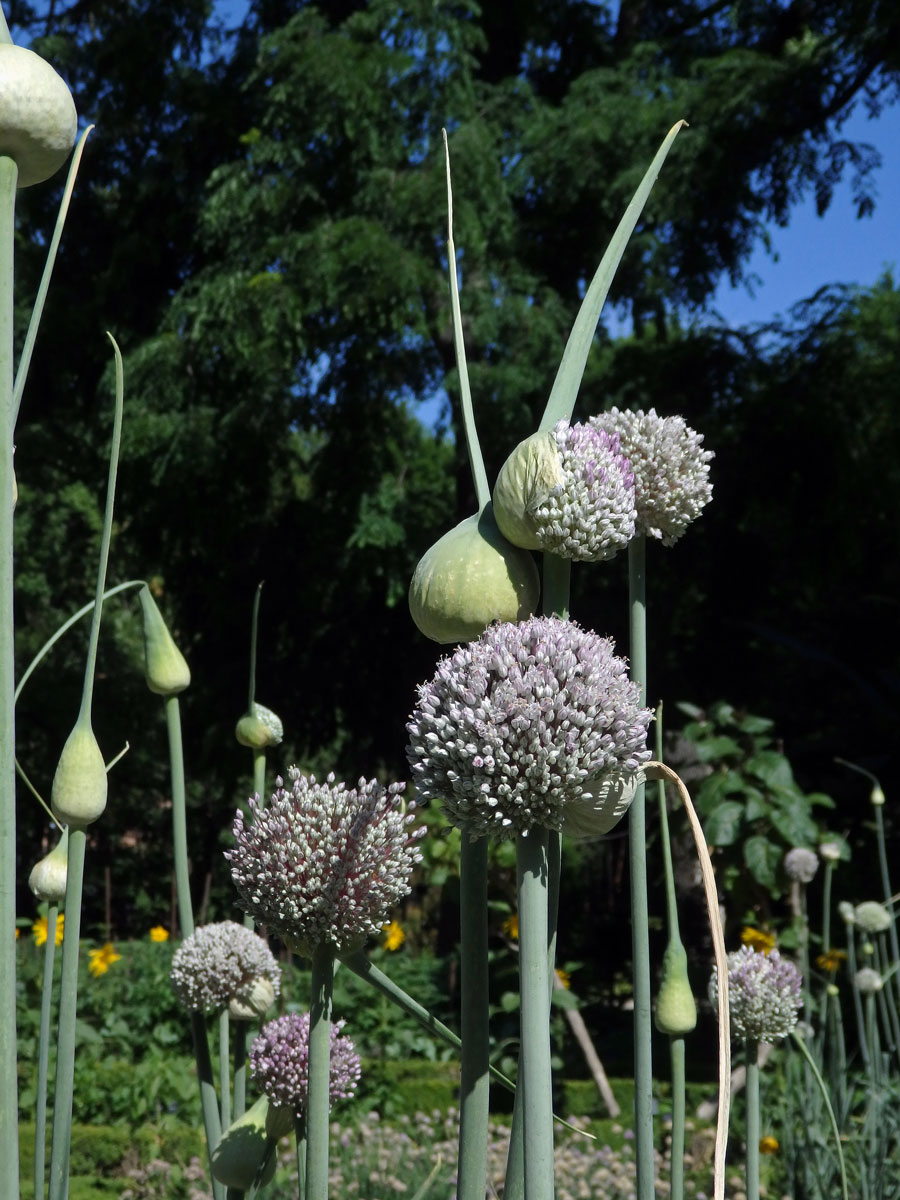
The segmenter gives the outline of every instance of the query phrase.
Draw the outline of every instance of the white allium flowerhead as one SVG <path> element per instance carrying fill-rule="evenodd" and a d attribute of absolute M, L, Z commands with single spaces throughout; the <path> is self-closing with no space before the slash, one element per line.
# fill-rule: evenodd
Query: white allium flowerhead
<path fill-rule="evenodd" d="M 620 449 L 618 436 L 583 424 L 571 424 L 563 418 L 548 432 L 539 432 L 521 443 L 502 466 L 493 494 L 494 515 L 501 530 L 513 544 L 579 561 L 601 561 L 611 558 L 631 540 L 635 531 L 635 498 L 634 479 L 629 462 Z"/>
<path fill-rule="evenodd" d="M 681 417 L 659 417 L 652 407 L 648 412 L 613 409 L 590 418 L 591 425 L 610 434 L 619 434 L 621 451 L 629 460 L 634 475 L 637 534 L 659 539 L 666 547 L 674 544 L 713 496 L 709 480 L 709 463 L 715 454 L 702 448 L 703 437 L 688 426 Z"/>
<path fill-rule="evenodd" d="M 651 711 L 640 706 L 640 688 L 629 679 L 625 660 L 614 655 L 612 641 L 557 617 L 538 617 L 516 624 L 506 623 L 490 625 L 478 640 L 466 644 L 439 662 L 434 679 L 418 688 L 418 703 L 407 726 L 410 737 L 407 753 L 417 791 L 422 800 L 438 799 L 450 821 L 476 837 L 488 833 L 507 838 L 537 826 L 564 829 L 568 806 L 595 802 L 601 773 L 636 772 L 651 756 L 645 745 Z M 617 803 L 621 788 L 610 798 Z"/>
<path fill-rule="evenodd" d="M 770 1041 L 785 1037 L 795 1027 L 802 1002 L 802 980 L 799 970 L 790 960 L 782 958 L 777 948 L 765 953 L 746 945 L 728 955 L 729 1002 L 732 1032 L 736 1037 Z M 709 987 L 710 999 L 716 1005 L 718 997 L 717 971 L 714 967 Z"/>
<path fill-rule="evenodd" d="M 884 980 L 878 971 L 869 967 L 863 967 L 857 971 L 854 977 L 854 983 L 860 993 L 865 994 L 873 994 L 883 989 L 884 985 Z"/>
<path fill-rule="evenodd" d="M 368 936 L 378 935 L 395 904 L 409 892 L 412 869 L 422 859 L 417 843 L 425 828 L 410 831 L 415 805 L 402 806 L 401 795 L 406 785 L 397 782 L 386 789 L 374 781 L 359 780 L 356 788 L 349 789 L 330 774 L 324 784 L 291 766 L 288 789 L 280 777 L 270 803 L 264 808 L 252 797 L 248 821 L 239 809 L 234 822 L 235 847 L 226 853 L 242 908 L 299 952 L 308 955 L 316 945 L 328 944 L 339 954 L 360 946 Z"/>
<path fill-rule="evenodd" d="M 806 884 L 812 881 L 818 869 L 818 857 L 814 851 L 803 847 L 795 847 L 787 852 L 783 861 L 785 872 L 790 880 L 801 883 Z"/>
<path fill-rule="evenodd" d="M 251 1045 L 248 1056 L 251 1074 L 273 1105 L 290 1110 L 298 1117 L 302 1117 L 306 1109 L 308 1089 L 308 1071 L 309 1013 L 292 1013 L 273 1020 L 265 1025 Z M 351 1039 L 341 1034 L 344 1021 L 332 1023 L 329 1098 L 332 1105 L 336 1100 L 352 1098 L 361 1074 L 360 1058 Z"/>
<path fill-rule="evenodd" d="M 890 927 L 893 920 L 886 906 L 876 901 L 866 901 L 857 905 L 854 912 L 855 923 L 864 933 L 871 934 L 887 931 Z"/>
<path fill-rule="evenodd" d="M 187 1010 L 211 1012 L 233 1005 L 247 1010 L 246 1017 L 263 1014 L 258 1001 L 261 995 L 270 996 L 273 1001 L 280 988 L 280 968 L 264 940 L 257 934 L 237 922 L 226 921 L 199 927 L 181 945 L 173 956 L 170 979 L 178 1000 Z"/>
<path fill-rule="evenodd" d="M 841 918 L 847 926 L 851 926 L 855 924 L 855 909 L 853 904 L 847 901 L 841 901 L 838 905 L 838 911 Z"/>

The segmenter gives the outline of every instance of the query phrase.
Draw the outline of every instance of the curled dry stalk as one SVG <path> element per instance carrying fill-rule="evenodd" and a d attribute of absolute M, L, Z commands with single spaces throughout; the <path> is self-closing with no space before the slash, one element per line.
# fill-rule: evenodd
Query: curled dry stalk
<path fill-rule="evenodd" d="M 660 762 L 650 762 L 643 767 L 647 780 L 661 779 L 675 785 L 687 815 L 700 864 L 718 976 L 718 1058 L 719 1080 L 717 1123 L 714 1164 L 714 1200 L 724 1200 L 725 1172 L 725 1159 L 728 1133 L 731 1079 L 730 1022 L 728 992 L 728 966 L 714 873 L 703 830 L 686 786 L 674 770 Z"/>

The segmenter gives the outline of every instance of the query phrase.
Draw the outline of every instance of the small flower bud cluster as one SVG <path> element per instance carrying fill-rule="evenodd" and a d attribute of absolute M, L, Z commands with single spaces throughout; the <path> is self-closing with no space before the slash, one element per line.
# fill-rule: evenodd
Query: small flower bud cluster
<path fill-rule="evenodd" d="M 564 825 L 567 805 L 578 805 L 587 792 L 593 796 L 604 773 L 636 772 L 651 755 L 644 745 L 651 712 L 640 706 L 640 688 L 628 678 L 626 661 L 613 655 L 613 642 L 556 617 L 540 617 L 516 624 L 492 624 L 478 640 L 461 647 L 439 662 L 434 679 L 418 688 L 418 704 L 407 725 L 410 741 L 407 751 L 418 795 L 424 800 L 439 799 L 450 821 L 477 836 L 490 833 L 506 838 L 538 826 L 559 830 Z"/>
<path fill-rule="evenodd" d="M 712 452 L 702 449 L 703 436 L 691 429 L 681 417 L 661 418 L 652 408 L 647 412 L 621 411 L 614 407 L 607 412 L 590 418 L 591 425 L 607 434 L 620 436 L 621 453 L 629 460 L 634 476 L 637 534 L 658 539 L 666 546 L 674 544 L 713 496 L 709 480 L 709 462 L 714 456 Z"/>
<path fill-rule="evenodd" d="M 292 767 L 289 771 L 290 787 L 286 789 L 280 777 L 270 803 L 264 808 L 251 798 L 249 824 L 238 810 L 234 823 L 235 848 L 226 852 L 241 905 L 261 923 L 279 935 L 300 953 L 309 954 L 314 946 L 329 943 L 338 954 L 361 945 L 367 936 L 378 936 L 396 902 L 409 892 L 412 869 L 422 859 L 416 843 L 425 829 L 410 831 L 414 805 L 406 813 L 400 805 L 405 784 L 393 784 L 387 789 L 362 777 L 354 790 L 335 782 L 331 773 L 324 784 Z"/>
<path fill-rule="evenodd" d="M 173 957 L 170 979 L 178 1000 L 189 1011 L 215 1012 L 228 1005 L 235 1016 L 261 1016 L 280 990 L 280 968 L 264 940 L 251 930 L 235 922 L 225 921 L 200 927 L 182 943 Z"/>
<path fill-rule="evenodd" d="M 728 955 L 729 1005 L 733 1035 L 744 1038 L 770 1041 L 785 1037 L 795 1027 L 802 1002 L 802 982 L 799 970 L 790 960 L 783 959 L 776 948 L 764 954 L 747 945 Z M 718 998 L 717 972 L 714 967 L 709 987 L 711 1001 L 716 1005 Z"/>
<path fill-rule="evenodd" d="M 620 451 L 618 436 L 583 424 L 573 424 L 561 419 L 552 431 L 559 451 L 562 480 L 534 510 L 538 536 L 543 549 L 564 558 L 594 562 L 608 560 L 629 543 L 635 532 L 635 506 L 634 477 L 628 461 Z"/>
<path fill-rule="evenodd" d="M 857 971 L 854 977 L 854 983 L 860 993 L 867 995 L 873 994 L 883 989 L 884 985 L 884 980 L 878 971 L 869 967 L 863 967 Z"/>
<path fill-rule="evenodd" d="M 818 857 L 814 851 L 803 847 L 795 847 L 786 853 L 783 862 L 785 873 L 791 881 L 807 884 L 814 878 L 818 868 Z"/>
<path fill-rule="evenodd" d="M 308 1079 L 309 1013 L 291 1013 L 267 1023 L 252 1044 L 248 1054 L 251 1074 L 273 1105 L 289 1109 L 298 1117 L 303 1117 L 307 1103 Z M 330 1103 L 353 1096 L 361 1074 L 360 1058 L 351 1039 L 340 1034 L 345 1022 L 339 1021 L 331 1025 Z"/>

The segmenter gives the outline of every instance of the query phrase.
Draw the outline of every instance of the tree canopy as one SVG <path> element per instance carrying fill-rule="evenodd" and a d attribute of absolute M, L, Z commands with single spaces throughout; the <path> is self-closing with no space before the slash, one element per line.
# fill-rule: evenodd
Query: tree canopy
<path fill-rule="evenodd" d="M 52 5 L 10 4 L 10 24 L 68 76 L 92 133 L 16 438 L 19 482 L 17 603 L 22 661 L 91 593 L 107 438 L 108 367 L 103 329 L 111 328 L 126 351 L 126 424 L 113 569 L 118 578 L 149 577 L 195 672 L 187 713 L 194 805 L 211 819 L 197 870 L 212 867 L 219 828 L 247 784 L 231 728 L 246 706 L 248 625 L 254 587 L 264 578 L 259 699 L 279 711 L 288 731 L 285 754 L 328 771 L 403 774 L 404 719 L 437 651 L 414 631 L 403 600 L 419 555 L 473 504 L 459 424 L 447 285 L 446 196 L 440 129 L 447 127 L 453 168 L 455 229 L 470 378 L 490 476 L 538 420 L 583 289 L 636 185 L 668 127 L 688 118 L 624 259 L 610 300 L 633 320 L 633 336 L 614 341 L 601 326 L 582 392 L 581 415 L 618 403 L 683 414 L 716 452 L 714 505 L 680 545 L 652 559 L 651 692 L 702 702 L 722 696 L 773 716 L 817 772 L 834 752 L 885 768 L 885 734 L 896 714 L 897 470 L 891 457 L 900 297 L 890 278 L 872 292 L 832 292 L 765 337 L 718 328 L 702 312 L 723 274 L 740 281 L 752 250 L 809 190 L 824 210 L 839 180 L 849 177 L 861 215 L 873 205 L 877 154 L 840 133 L 854 104 L 876 111 L 897 98 L 900 12 L 876 0 L 772 3 L 472 3 L 304 3 L 258 0 L 233 32 L 203 2 L 63 0 Z M 164 821 L 165 774 L 153 706 L 141 691 L 137 606 L 110 605 L 96 725 L 110 754 L 130 740 L 101 850 L 123 872 L 122 832 Z M 73 642 L 29 686 L 18 709 L 24 757 L 49 781 L 79 686 Z M 576 617 L 624 640 L 624 584 L 619 562 L 576 578 Z M 56 199 L 48 186 L 21 194 L 19 292 L 23 315 L 34 288 Z M 447 394 L 436 429 L 417 420 L 419 405 Z M 878 640 L 879 652 L 861 661 L 856 646 Z"/>

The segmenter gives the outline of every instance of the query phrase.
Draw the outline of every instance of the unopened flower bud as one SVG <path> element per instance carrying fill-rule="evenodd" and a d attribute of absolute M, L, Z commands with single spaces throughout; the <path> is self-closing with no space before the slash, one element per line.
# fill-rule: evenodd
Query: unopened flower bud
<path fill-rule="evenodd" d="M 235 729 L 236 740 L 242 745 L 255 750 L 261 750 L 277 746 L 283 740 L 283 724 L 279 717 L 271 710 L 255 702 L 251 706 L 250 711 L 239 720 Z"/>
<path fill-rule="evenodd" d="M 67 875 L 68 829 L 65 828 L 59 842 L 50 852 L 35 865 L 30 874 L 28 882 L 31 890 L 37 898 L 50 904 L 58 904 L 65 898 Z"/>
<path fill-rule="evenodd" d="M 148 687 L 153 693 L 165 696 L 175 695 L 186 689 L 190 682 L 190 671 L 187 663 L 175 643 L 148 587 L 144 584 L 139 594 L 143 617 L 143 630 L 145 650 L 145 674 Z"/>
<path fill-rule="evenodd" d="M 11 157 L 18 167 L 18 187 L 26 187 L 46 180 L 62 166 L 74 144 L 77 126 L 77 116 L 71 93 L 61 76 L 44 60 L 31 50 L 12 44 L 0 44 L 0 155 Z"/>
<path fill-rule="evenodd" d="M 264 1095 L 240 1117 L 236 1119 L 222 1135 L 211 1156 L 211 1169 L 213 1177 L 230 1189 L 241 1192 L 250 1190 L 263 1163 L 270 1139 L 267 1129 L 268 1098 Z M 276 1166 L 276 1156 L 273 1152 L 259 1182 L 263 1186 L 272 1180 Z"/>
<path fill-rule="evenodd" d="M 445 644 L 464 642 L 478 637 L 493 620 L 514 621 L 523 619 L 535 611 L 540 593 L 540 581 L 535 563 L 528 552 L 513 545 L 502 535 L 489 505 L 483 511 L 464 520 L 438 540 L 423 556 L 416 567 L 409 590 L 410 613 L 418 629 L 431 640 Z"/>
<path fill-rule="evenodd" d="M 275 987 L 268 977 L 259 975 L 229 999 L 228 1010 L 231 1017 L 238 1020 L 255 1020 L 264 1015 L 274 1002 L 276 995 Z"/>
<path fill-rule="evenodd" d="M 563 808 L 562 834 L 575 840 L 586 841 L 594 840 L 608 833 L 624 816 L 631 804 L 640 783 L 644 782 L 643 772 L 611 767 L 582 781 L 580 792 L 572 796 Z"/>
<path fill-rule="evenodd" d="M 662 975 L 655 1016 L 656 1027 L 663 1033 L 672 1036 L 683 1036 L 695 1028 L 697 1020 L 697 1008 L 688 977 L 686 951 L 680 942 L 669 943 L 664 953 Z"/>
<path fill-rule="evenodd" d="M 841 901 L 838 905 L 838 912 L 841 918 L 847 926 L 852 926 L 855 922 L 855 909 L 852 903 L 848 901 Z"/>
<path fill-rule="evenodd" d="M 873 806 L 880 806 L 885 804 L 886 797 L 884 792 L 880 786 L 876 784 L 873 788 L 870 794 L 870 801 Z"/>
<path fill-rule="evenodd" d="M 75 726 L 65 744 L 56 769 L 51 791 L 51 806 L 54 817 L 61 824 L 82 828 L 99 818 L 105 809 L 107 801 L 107 775 L 104 760 L 97 741 L 89 724 L 79 722 Z"/>
<path fill-rule="evenodd" d="M 835 863 L 841 860 L 843 849 L 841 842 L 831 840 L 820 844 L 818 850 L 819 855 L 826 863 Z"/>

